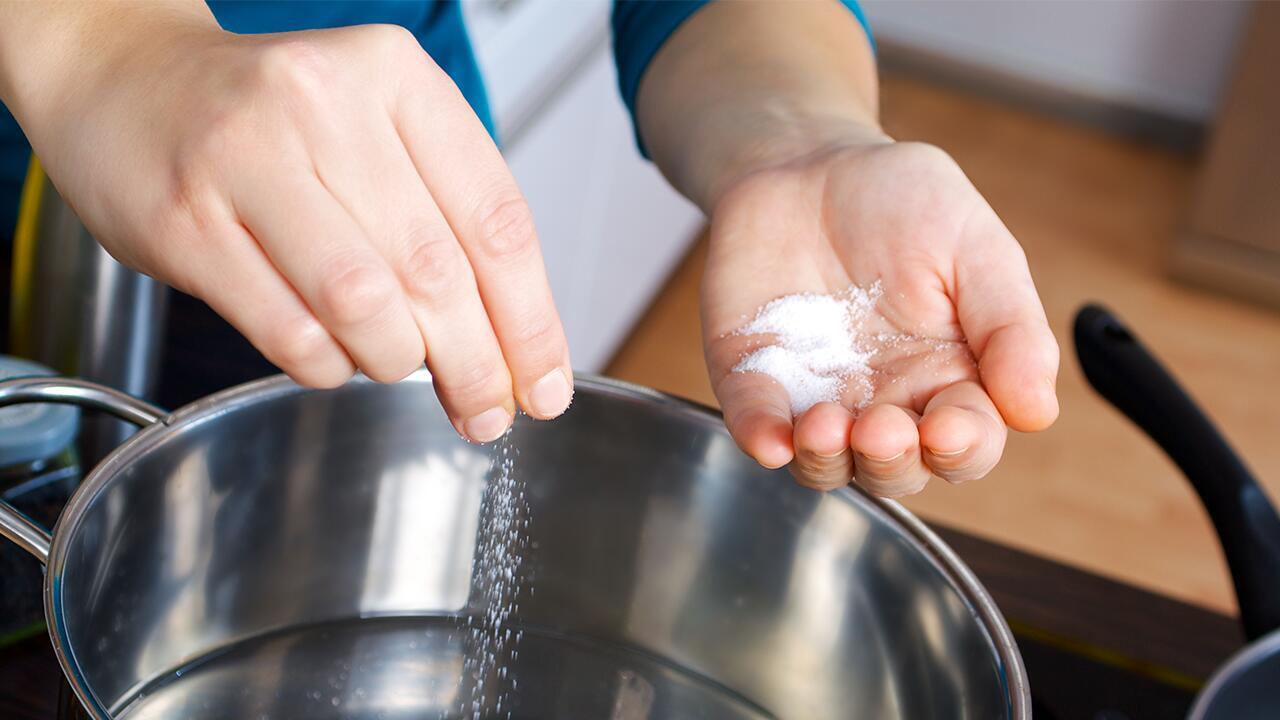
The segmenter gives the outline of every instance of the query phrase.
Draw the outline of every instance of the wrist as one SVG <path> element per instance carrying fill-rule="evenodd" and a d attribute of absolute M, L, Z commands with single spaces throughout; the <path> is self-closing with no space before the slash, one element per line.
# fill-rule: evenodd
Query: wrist
<path fill-rule="evenodd" d="M 863 29 L 844 8 L 833 2 L 789 3 L 723 3 L 711 3 L 684 22 L 654 56 L 639 86 L 636 99 L 637 125 L 654 161 L 676 188 L 709 213 L 727 187 L 751 173 L 832 147 L 886 141 L 877 121 L 877 95 L 874 57 Z"/>
<path fill-rule="evenodd" d="M 871 116 L 854 111 L 797 110 L 788 108 L 773 108 L 747 122 L 740 123 L 736 131 L 725 132 L 719 142 L 703 143 L 704 153 L 687 166 L 689 191 L 694 193 L 700 206 L 709 212 L 729 190 L 743 180 L 758 173 L 842 151 L 888 144 L 894 142 Z"/>

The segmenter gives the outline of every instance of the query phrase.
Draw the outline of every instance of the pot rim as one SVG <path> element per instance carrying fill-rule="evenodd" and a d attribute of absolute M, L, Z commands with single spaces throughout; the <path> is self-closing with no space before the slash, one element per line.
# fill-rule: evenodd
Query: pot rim
<path fill-rule="evenodd" d="M 60 582 L 70 541 L 90 504 L 119 472 L 163 441 L 192 426 L 254 402 L 323 390 L 301 386 L 282 374 L 234 386 L 189 403 L 133 435 L 89 471 L 64 508 L 53 530 L 43 594 L 46 622 L 57 659 L 80 704 L 97 720 L 111 720 L 111 715 L 91 693 L 72 652 L 62 624 Z M 846 500 L 878 513 L 899 529 L 944 575 L 960 594 L 987 635 L 1001 665 L 1000 674 L 1012 720 L 1031 719 L 1031 698 L 1025 667 L 1013 634 L 994 600 L 973 572 L 938 535 L 896 500 L 876 497 L 854 485 L 831 491 Z M 588 373 L 575 372 L 575 389 L 587 388 L 609 397 L 656 403 L 684 418 L 707 425 L 717 432 L 727 433 L 719 410 L 695 401 L 684 399 L 648 387 Z M 429 386 L 432 382 L 429 371 L 421 369 L 399 382 Z M 347 384 L 376 384 L 362 375 L 358 375 Z M 1271 639 L 1280 642 L 1280 633 Z"/>
<path fill-rule="evenodd" d="M 1239 649 L 1229 657 L 1225 664 L 1216 669 L 1197 696 L 1188 716 L 1188 720 L 1204 720 L 1217 698 L 1223 694 L 1224 690 L 1232 680 L 1258 663 L 1259 659 L 1280 653 L 1280 628 L 1277 628 Z"/>

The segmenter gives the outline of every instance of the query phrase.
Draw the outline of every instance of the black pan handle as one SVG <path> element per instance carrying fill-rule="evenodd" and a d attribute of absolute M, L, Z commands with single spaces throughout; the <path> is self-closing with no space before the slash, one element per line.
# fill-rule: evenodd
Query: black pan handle
<path fill-rule="evenodd" d="M 1094 389 L 1129 418 L 1167 453 L 1194 487 L 1215 526 L 1233 578 L 1245 634 L 1252 640 L 1280 626 L 1280 517 L 1246 466 L 1211 422 L 1175 380 L 1118 319 L 1100 305 L 1087 305 L 1077 315 L 1074 328 L 1076 351 L 1085 376 Z"/>

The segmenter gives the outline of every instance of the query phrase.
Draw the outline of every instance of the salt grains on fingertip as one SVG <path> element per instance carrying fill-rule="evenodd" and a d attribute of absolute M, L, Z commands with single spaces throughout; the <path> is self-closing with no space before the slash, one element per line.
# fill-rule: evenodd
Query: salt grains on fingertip
<path fill-rule="evenodd" d="M 764 305 L 753 319 L 733 334 L 738 335 L 772 335 L 772 343 L 750 352 L 733 368 L 733 372 L 765 374 L 780 384 L 788 393 L 793 415 L 798 416 L 820 402 L 837 402 L 850 383 L 865 384 L 872 372 L 870 365 L 874 351 L 859 344 L 859 328 L 883 293 L 878 281 L 868 288 L 851 287 L 845 292 L 835 295 L 804 293 L 780 297 Z"/>

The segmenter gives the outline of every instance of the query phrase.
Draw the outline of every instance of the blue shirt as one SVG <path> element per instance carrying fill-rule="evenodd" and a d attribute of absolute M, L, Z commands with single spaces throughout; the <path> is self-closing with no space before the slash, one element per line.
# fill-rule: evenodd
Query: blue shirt
<path fill-rule="evenodd" d="M 490 132 L 495 131 L 481 76 L 465 29 L 460 4 L 437 0 L 355 0 L 333 1 L 311 0 L 207 0 L 222 28 L 237 33 L 265 33 L 379 23 L 400 25 L 411 31 L 427 53 L 449 74 Z M 640 80 L 652 57 L 678 26 L 709 0 L 673 0 L 641 2 L 617 0 L 613 14 L 614 46 L 622 95 L 634 118 L 635 100 Z M 0 237 L 11 237 L 16 220 L 17 206 L 30 151 L 22 131 L 7 110 L 0 105 Z M 866 29 L 866 20 L 855 0 L 840 0 Z"/>

